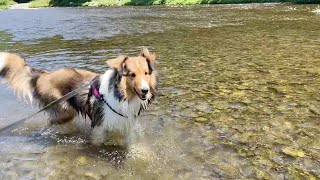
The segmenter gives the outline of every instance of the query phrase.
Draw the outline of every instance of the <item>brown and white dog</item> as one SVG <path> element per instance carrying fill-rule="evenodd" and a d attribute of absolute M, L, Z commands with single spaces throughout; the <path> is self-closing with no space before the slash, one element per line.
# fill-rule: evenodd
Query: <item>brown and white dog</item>
<path fill-rule="evenodd" d="M 4 78 L 4 82 L 8 83 L 19 97 L 28 98 L 31 102 L 35 101 L 42 107 L 72 91 L 94 80 L 92 85 L 66 101 L 51 107 L 46 111 L 48 113 L 50 122 L 55 124 L 64 123 L 73 120 L 80 112 L 84 118 L 89 117 L 91 120 L 91 126 L 93 129 L 93 143 L 98 145 L 105 142 L 108 135 L 113 133 L 120 134 L 126 141 L 132 135 L 136 120 L 141 111 L 146 109 L 149 104 L 154 100 L 156 93 L 156 75 L 155 64 L 156 62 L 155 55 L 149 52 L 147 48 L 143 47 L 141 54 L 136 57 L 121 56 L 115 59 L 107 61 L 109 68 L 104 74 L 99 75 L 89 71 L 70 68 L 66 68 L 51 72 L 43 70 L 37 70 L 28 65 L 24 59 L 17 55 L 9 53 L 0 53 L 0 76 Z"/>

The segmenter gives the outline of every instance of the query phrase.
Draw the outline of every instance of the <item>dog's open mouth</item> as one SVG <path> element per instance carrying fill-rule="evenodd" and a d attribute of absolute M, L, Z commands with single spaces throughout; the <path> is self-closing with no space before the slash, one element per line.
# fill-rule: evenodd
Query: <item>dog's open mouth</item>
<path fill-rule="evenodd" d="M 139 93 L 134 89 L 135 92 L 138 97 L 142 100 L 143 100 L 143 101 L 147 99 L 147 94 L 141 94 Z"/>

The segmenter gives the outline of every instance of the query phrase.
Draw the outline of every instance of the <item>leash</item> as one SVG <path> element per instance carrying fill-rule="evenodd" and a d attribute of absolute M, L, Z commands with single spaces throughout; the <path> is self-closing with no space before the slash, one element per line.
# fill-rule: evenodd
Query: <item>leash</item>
<path fill-rule="evenodd" d="M 102 94 L 100 94 L 100 93 L 94 85 L 94 84 L 98 79 L 99 78 L 95 78 L 89 83 L 84 85 L 74 90 L 69 92 L 62 97 L 58 99 L 53 101 L 40 110 L 26 117 L 15 122 L 0 129 L 0 135 L 4 135 L 11 131 L 19 125 L 23 123 L 27 120 L 46 110 L 52 106 L 60 103 L 67 100 L 76 95 L 77 95 L 78 92 L 88 87 L 88 86 L 92 87 L 94 96 L 100 101 L 102 101 L 114 112 L 119 115 L 123 117 L 128 118 L 128 116 L 126 116 L 118 112 L 114 109 L 111 107 Z M 139 116 L 142 110 L 141 106 L 137 115 L 135 115 L 135 117 Z"/>
<path fill-rule="evenodd" d="M 77 95 L 78 92 L 92 85 L 97 79 L 94 79 L 89 83 L 82 86 L 74 90 L 69 92 L 62 97 L 58 99 L 53 101 L 40 110 L 30 115 L 25 118 L 21 119 L 18 121 L 5 127 L 0 129 L 0 135 L 3 135 L 7 133 L 22 123 L 40 113 L 46 110 L 52 106 L 60 103 L 61 102 L 65 101 L 76 95 Z"/>

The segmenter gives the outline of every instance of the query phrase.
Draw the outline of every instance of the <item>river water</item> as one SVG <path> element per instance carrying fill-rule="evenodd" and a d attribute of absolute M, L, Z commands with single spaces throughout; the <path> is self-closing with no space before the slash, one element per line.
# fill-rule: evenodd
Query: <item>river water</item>
<path fill-rule="evenodd" d="M 12 132 L 0 137 L 0 179 L 178 179 L 233 179 L 246 178 L 269 179 L 320 179 L 320 36 L 320 15 L 312 12 L 317 6 L 313 5 L 247 4 L 245 5 L 227 5 L 172 7 L 122 7 L 100 8 L 58 8 L 0 11 L 0 51 L 8 51 L 22 54 L 34 68 L 52 70 L 64 67 L 76 67 L 103 73 L 106 68 L 105 61 L 122 54 L 135 55 L 139 52 L 141 46 L 147 46 L 149 50 L 157 54 L 159 74 L 159 95 L 149 111 L 144 113 L 139 121 L 139 135 L 131 149 L 125 150 L 120 147 L 95 147 L 90 144 L 90 121 L 79 118 L 72 123 L 58 126 L 47 126 L 46 115 L 39 115 L 28 121 Z M 38 110 L 21 100 L 19 102 L 5 85 L 0 85 L 0 128 Z"/>

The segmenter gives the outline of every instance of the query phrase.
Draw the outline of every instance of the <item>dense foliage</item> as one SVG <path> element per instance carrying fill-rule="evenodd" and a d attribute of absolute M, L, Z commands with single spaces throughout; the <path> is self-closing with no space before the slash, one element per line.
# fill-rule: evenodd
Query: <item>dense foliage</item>
<path fill-rule="evenodd" d="M 181 5 L 204 4 L 221 4 L 244 3 L 256 3 L 279 2 L 302 3 L 320 3 L 320 0 L 32 0 L 30 6 L 34 8 L 41 7 L 51 7 L 60 6 L 64 7 L 81 6 L 111 6 L 134 5 L 163 5 L 161 4 L 168 5 Z M 7 9 L 11 5 L 16 3 L 28 1 L 29 0 L 16 0 L 16 2 L 12 0 L 0 0 L 0 9 Z"/>
<path fill-rule="evenodd" d="M 16 3 L 12 0 L 0 0 L 0 9 L 7 9 L 9 5 L 15 4 Z"/>
<path fill-rule="evenodd" d="M 320 3 L 320 0 L 35 0 L 31 2 L 31 7 L 37 7 L 60 6 L 109 6 L 120 5 L 118 6 L 125 5 L 159 5 L 163 4 L 168 5 L 180 5 L 203 4 L 220 4 L 243 3 L 257 3 L 276 2 L 280 2 L 303 3 Z"/>

